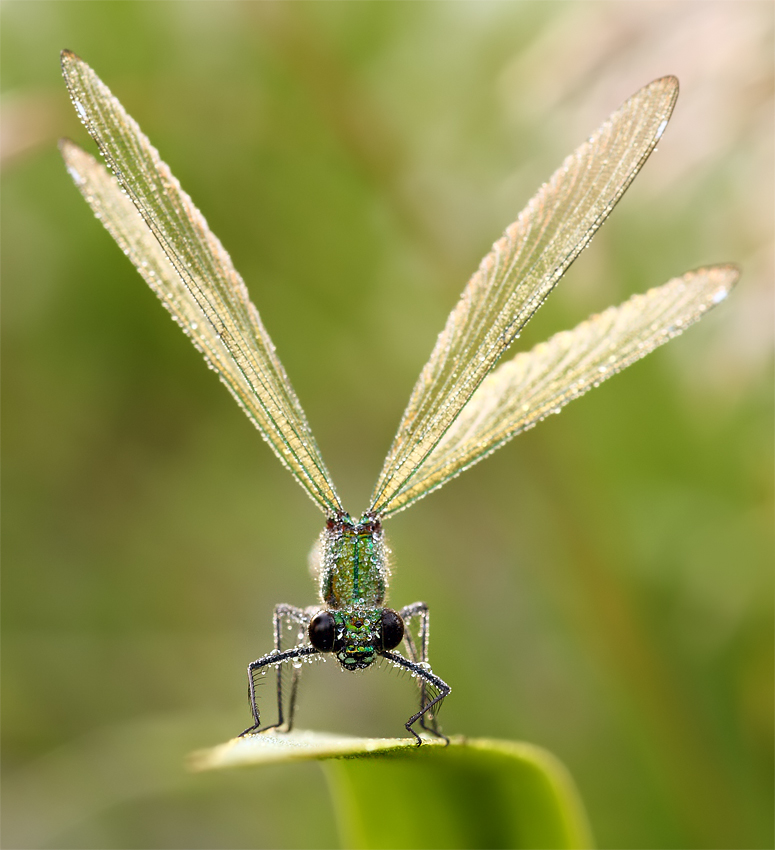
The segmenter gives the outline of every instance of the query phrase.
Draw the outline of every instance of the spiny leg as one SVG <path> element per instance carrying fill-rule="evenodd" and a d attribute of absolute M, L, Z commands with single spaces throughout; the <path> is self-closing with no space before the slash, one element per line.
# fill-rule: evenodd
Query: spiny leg
<path fill-rule="evenodd" d="M 277 663 L 277 687 L 278 721 L 262 730 L 280 727 L 285 723 L 284 715 L 282 677 L 283 671 L 282 662 L 278 659 L 291 660 L 283 646 L 283 625 L 290 626 L 294 623 L 304 627 L 309 619 L 307 612 L 294 606 L 280 604 L 275 607 L 273 619 L 274 651 L 258 659 L 248 666 L 248 695 L 254 724 L 243 732 L 242 735 L 259 729 L 260 724 L 257 700 L 255 677 L 258 671 L 273 663 Z M 291 730 L 300 670 L 294 667 L 291 680 L 289 710 L 289 723 L 287 731 Z M 300 631 L 297 639 L 298 643 L 291 651 L 301 650 L 306 644 L 304 631 Z"/>
<path fill-rule="evenodd" d="M 405 631 L 404 639 L 411 662 L 428 664 L 429 618 L 428 606 L 422 602 L 417 602 L 402 609 L 400 615 L 407 626 L 414 619 L 419 618 L 420 624 L 417 642 L 408 627 Z M 420 694 L 420 725 L 422 729 L 440 737 L 445 737 L 439 730 L 436 714 L 430 710 L 426 679 L 421 678 L 419 682 Z M 428 720 L 431 725 L 426 725 Z"/>
<path fill-rule="evenodd" d="M 309 611 L 285 604 L 279 604 L 275 606 L 273 622 L 274 626 L 275 649 L 280 652 L 284 651 L 283 642 L 283 625 L 288 627 L 286 631 L 291 630 L 294 624 L 300 627 L 295 637 L 296 646 L 309 645 L 307 637 L 307 629 L 310 619 Z M 286 731 L 291 731 L 294 719 L 297 693 L 301 671 L 300 667 L 293 667 L 291 673 L 290 692 L 288 706 Z M 278 721 L 271 728 L 282 727 L 286 721 L 283 703 L 283 665 L 277 665 L 277 687 Z"/>
<path fill-rule="evenodd" d="M 425 715 L 441 704 L 442 700 L 451 693 L 451 688 L 431 671 L 427 662 L 416 662 L 405 658 L 400 654 L 383 649 L 379 654 L 395 664 L 407 670 L 422 680 L 423 686 L 430 686 L 437 691 L 436 695 L 421 706 L 420 711 L 413 715 L 405 724 L 406 729 L 416 738 L 418 746 L 422 744 L 422 740 L 419 734 L 412 728 L 413 724 L 419 720 Z M 429 729 L 433 734 L 443 739 L 449 745 L 449 739 L 436 729 Z"/>
<path fill-rule="evenodd" d="M 259 659 L 254 661 L 248 666 L 249 684 L 249 693 L 254 720 L 254 724 L 243 731 L 239 736 L 240 737 L 252 732 L 259 731 L 264 732 L 281 724 L 276 724 L 260 729 L 260 717 L 256 701 L 255 686 L 255 677 L 257 672 L 265 667 L 282 664 L 291 661 L 319 654 L 318 650 L 309 645 L 300 645 L 282 652 L 275 650 Z"/>
<path fill-rule="evenodd" d="M 422 602 L 416 602 L 401 609 L 399 613 L 406 627 L 413 619 L 420 618 L 419 642 L 415 641 L 414 637 L 408 629 L 404 632 L 404 639 L 411 661 L 427 661 L 428 615 L 428 609 L 426 604 Z"/>

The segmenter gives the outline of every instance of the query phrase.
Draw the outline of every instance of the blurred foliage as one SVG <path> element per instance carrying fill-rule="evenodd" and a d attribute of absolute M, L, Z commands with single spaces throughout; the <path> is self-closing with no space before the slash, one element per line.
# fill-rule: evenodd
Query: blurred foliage
<path fill-rule="evenodd" d="M 233 256 L 285 363 L 345 502 L 355 512 L 365 503 L 412 385 L 466 279 L 490 245 L 552 169 L 626 97 L 652 78 L 674 72 L 683 86 L 676 113 L 655 157 L 520 341 L 527 346 L 599 309 L 703 263 L 736 261 L 745 272 L 732 298 L 697 327 L 390 523 L 396 606 L 422 599 L 431 605 L 433 668 L 454 687 L 442 715 L 447 733 L 530 740 L 558 754 L 575 777 L 602 847 L 771 847 L 773 842 L 773 377 L 772 373 L 773 5 L 750 2 L 448 3 L 6 2 L 0 6 L 2 91 L 3 473 L 2 673 L 3 844 L 16 847 L 329 847 L 340 843 L 323 776 L 315 764 L 192 777 L 182 769 L 185 752 L 226 738 L 246 725 L 245 667 L 270 646 L 272 605 L 315 601 L 305 562 L 321 520 L 78 197 L 54 148 L 61 134 L 86 143 L 59 76 L 58 52 L 68 46 L 88 60 L 142 125 Z M 300 725 L 357 734 L 397 734 L 415 699 L 410 681 L 386 674 L 345 677 L 313 669 L 301 693 Z M 422 788 L 401 788 L 402 799 L 422 807 Z"/>

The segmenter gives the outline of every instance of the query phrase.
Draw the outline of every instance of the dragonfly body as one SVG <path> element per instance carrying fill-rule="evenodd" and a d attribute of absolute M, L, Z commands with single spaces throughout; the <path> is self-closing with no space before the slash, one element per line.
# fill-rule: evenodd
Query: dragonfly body
<path fill-rule="evenodd" d="M 274 614 L 274 650 L 249 664 L 249 697 L 254 723 L 245 733 L 261 729 L 256 684 L 269 669 L 277 670 L 278 727 L 291 728 L 300 673 L 303 661 L 333 656 L 345 671 L 367 669 L 381 659 L 410 672 L 419 686 L 420 706 L 404 727 L 421 742 L 413 724 L 442 737 L 435 714 L 451 688 L 432 671 L 428 662 L 428 608 L 421 601 L 396 611 L 385 606 L 389 576 L 388 553 L 382 528 L 384 520 L 434 491 L 514 437 L 686 329 L 727 296 L 739 276 L 734 265 L 717 265 L 688 272 L 556 335 L 532 349 L 499 363 L 502 356 L 615 206 L 662 137 L 678 95 L 678 80 L 667 75 L 637 91 L 563 162 L 494 245 L 467 284 L 416 383 L 372 495 L 368 510 L 355 522 L 343 508 L 302 409 L 246 287 L 220 242 L 143 132 L 90 67 L 70 51 L 62 51 L 62 69 L 74 107 L 113 173 L 67 139 L 59 144 L 69 172 L 93 211 L 218 375 L 283 464 L 326 516 L 326 525 L 313 552 L 312 567 L 318 581 L 319 604 L 306 609 L 278 604 Z M 292 646 L 284 646 L 289 633 L 296 637 Z"/>
<path fill-rule="evenodd" d="M 418 680 L 421 692 L 421 709 L 406 722 L 406 728 L 420 740 L 412 725 L 419 720 L 422 729 L 442 738 L 434 709 L 451 692 L 451 688 L 432 672 L 427 661 L 429 616 L 427 606 L 420 602 L 397 611 L 384 606 L 389 580 L 388 552 L 380 519 L 366 513 L 357 522 L 344 512 L 328 521 L 311 553 L 311 570 L 318 580 L 320 605 L 304 609 L 281 604 L 275 608 L 275 649 L 252 663 L 248 667 L 249 695 L 255 723 L 241 734 L 246 734 L 260 728 L 260 716 L 257 704 L 256 685 L 268 668 L 278 667 L 277 688 L 278 722 L 273 726 L 288 729 L 292 726 L 301 663 L 314 657 L 332 655 L 344 670 L 352 672 L 368 668 L 381 658 L 412 673 Z M 283 636 L 287 629 L 293 632 L 294 624 L 298 629 L 296 646 L 283 649 Z M 280 664 L 294 664 L 290 685 L 284 687 Z M 409 659 L 392 651 L 404 641 Z M 413 621 L 419 625 L 414 637 L 405 626 Z"/>
<path fill-rule="evenodd" d="M 333 651 L 345 670 L 365 669 L 374 662 L 380 649 L 394 649 L 400 642 L 404 632 L 383 608 L 389 577 L 384 533 L 380 521 L 366 516 L 356 523 L 346 514 L 327 523 L 311 556 L 311 569 L 319 578 L 320 601 L 326 607 L 310 624 L 310 638 L 314 646 L 325 651 Z M 387 641 L 382 634 L 387 631 Z"/>

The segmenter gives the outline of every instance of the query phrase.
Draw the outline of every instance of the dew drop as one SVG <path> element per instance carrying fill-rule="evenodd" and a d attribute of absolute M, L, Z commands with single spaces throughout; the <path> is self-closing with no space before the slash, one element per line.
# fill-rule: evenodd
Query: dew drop
<path fill-rule="evenodd" d="M 85 182 L 81 176 L 74 167 L 68 166 L 67 170 L 76 185 L 80 186 Z"/>

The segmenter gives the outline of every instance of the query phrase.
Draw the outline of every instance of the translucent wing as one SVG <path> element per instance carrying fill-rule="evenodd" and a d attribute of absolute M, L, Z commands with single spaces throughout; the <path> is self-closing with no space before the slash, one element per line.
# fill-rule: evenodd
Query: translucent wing
<path fill-rule="evenodd" d="M 494 451 L 516 435 L 530 428 L 550 414 L 557 413 L 568 403 L 679 334 L 726 297 L 740 274 L 735 267 L 727 265 L 695 270 L 592 317 L 570 331 L 565 331 L 504 363 L 486 377 L 463 410 L 427 458 L 420 471 L 393 498 L 383 516 L 397 512 L 423 497 Z"/>
<path fill-rule="evenodd" d="M 65 50 L 62 55 L 63 73 L 76 110 L 116 177 L 110 175 L 105 168 L 71 142 L 62 142 L 61 149 L 70 173 L 92 209 L 224 383 L 286 467 L 325 513 L 334 516 L 342 507 L 297 398 L 243 282 L 219 240 L 210 231 L 205 220 L 142 131 L 93 71 L 75 55 Z"/>
<path fill-rule="evenodd" d="M 661 137 L 678 95 L 678 80 L 664 76 L 638 91 L 568 158 L 539 191 L 488 254 L 464 290 L 417 381 L 372 496 L 371 510 L 384 516 L 395 511 L 395 501 L 479 385 L 612 210 Z"/>

